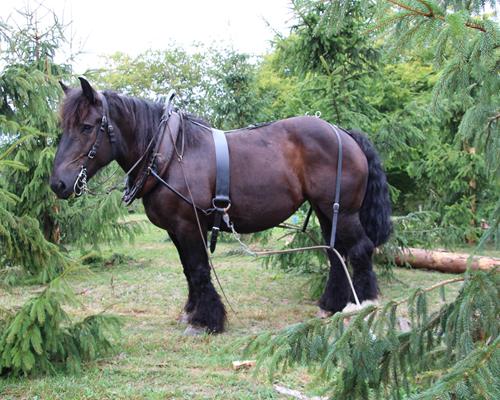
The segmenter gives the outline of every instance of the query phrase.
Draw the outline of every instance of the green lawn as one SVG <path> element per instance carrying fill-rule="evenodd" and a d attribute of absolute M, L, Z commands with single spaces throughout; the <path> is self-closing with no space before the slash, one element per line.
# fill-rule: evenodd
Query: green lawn
<path fill-rule="evenodd" d="M 212 399 L 277 399 L 282 397 L 275 392 L 264 371 L 255 375 L 252 370 L 232 371 L 232 361 L 241 359 L 241 345 L 231 346 L 247 335 L 270 329 L 278 329 L 314 316 L 317 310 L 314 302 L 307 298 L 306 278 L 262 267 L 260 261 L 248 257 L 227 255 L 228 251 L 235 248 L 236 244 L 219 243 L 214 260 L 221 282 L 237 314 L 228 311 L 228 331 L 218 336 L 186 337 L 182 335 L 185 326 L 177 322 L 187 291 L 182 269 L 173 245 L 167 241 L 165 233 L 150 225 L 134 244 L 121 245 L 104 251 L 109 255 L 115 252 L 132 258 L 128 261 L 118 265 L 106 265 L 92 269 L 91 273 L 71 277 L 70 282 L 82 303 L 81 307 L 68 310 L 73 315 L 83 317 L 103 310 L 123 317 L 125 323 L 116 353 L 89 365 L 77 376 L 64 375 L 27 379 L 9 379 L 0 381 L 0 399 Z M 397 269 L 396 274 L 397 280 L 390 281 L 380 280 L 382 299 L 406 297 L 414 287 L 427 286 L 453 276 L 419 270 Z M 278 382 L 285 386 L 303 391 L 311 390 L 311 379 L 304 369 L 282 375 Z M 16 287 L 0 299 L 1 306 L 13 306 L 37 291 L 37 287 Z M 433 293 L 430 302 L 434 307 L 439 307 L 439 293 Z M 447 292 L 450 297 L 456 289 L 456 286 Z"/>

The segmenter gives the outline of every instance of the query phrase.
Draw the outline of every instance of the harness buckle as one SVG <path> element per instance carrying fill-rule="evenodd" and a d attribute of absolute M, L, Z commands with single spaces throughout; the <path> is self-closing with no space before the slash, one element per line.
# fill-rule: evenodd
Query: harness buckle
<path fill-rule="evenodd" d="M 95 158 L 96 154 L 96 151 L 93 147 L 89 152 L 88 154 L 88 158 L 91 159 Z"/>
<path fill-rule="evenodd" d="M 223 214 L 227 212 L 230 208 L 231 206 L 231 202 L 228 198 L 220 197 L 216 197 L 212 199 L 212 205 L 215 210 Z"/>
<path fill-rule="evenodd" d="M 338 202 L 335 202 L 333 205 L 333 209 L 334 213 L 338 213 L 339 211 L 340 206 Z"/>

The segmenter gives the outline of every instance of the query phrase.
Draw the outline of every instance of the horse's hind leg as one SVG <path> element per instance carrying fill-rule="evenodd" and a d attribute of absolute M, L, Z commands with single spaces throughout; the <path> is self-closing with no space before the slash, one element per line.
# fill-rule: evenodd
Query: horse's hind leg
<path fill-rule="evenodd" d="M 372 257 L 374 249 L 374 245 L 366 234 L 357 214 L 349 226 L 349 244 L 347 252 L 347 257 L 352 268 L 353 272 L 353 284 L 360 303 L 366 300 L 376 300 L 378 293 L 378 289 L 376 277 L 372 264 Z M 354 302 L 353 296 L 350 302 Z"/>
<path fill-rule="evenodd" d="M 341 215 L 339 218 L 335 248 L 342 256 L 347 257 L 353 270 L 353 282 L 357 296 L 360 301 L 377 298 L 377 287 L 376 278 L 372 266 L 371 258 L 373 251 L 373 244 L 366 234 L 357 214 Z M 325 290 L 319 302 L 320 309 L 331 312 L 341 311 L 349 301 L 353 302 L 354 298 L 345 272 L 338 257 L 332 252 L 328 251 L 329 258 L 331 266 Z M 331 228 L 331 219 L 321 212 L 317 211 L 325 243 L 330 244 Z"/>
<path fill-rule="evenodd" d="M 345 307 L 348 302 L 350 297 L 349 286 L 345 273 L 339 259 L 332 251 L 327 251 L 330 264 L 330 269 L 325 289 L 319 301 L 319 306 L 321 310 L 332 313 L 340 311 Z M 331 228 L 331 220 L 323 213 L 316 209 L 316 213 L 320 223 L 322 234 L 326 244 L 330 244 Z M 338 240 L 335 247 L 340 254 L 345 255 L 345 252 Z"/>

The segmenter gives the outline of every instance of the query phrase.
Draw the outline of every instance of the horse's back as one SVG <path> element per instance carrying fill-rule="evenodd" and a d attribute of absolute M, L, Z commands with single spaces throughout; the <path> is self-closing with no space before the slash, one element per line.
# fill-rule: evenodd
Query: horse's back
<path fill-rule="evenodd" d="M 338 145 L 336 136 L 330 124 L 318 118 L 304 116 L 285 119 L 259 127 L 234 131 L 227 134 L 231 161 L 231 194 L 234 218 L 240 222 L 242 230 L 250 230 L 254 229 L 255 209 L 258 209 L 259 220 L 266 221 L 264 228 L 275 225 L 288 217 L 306 200 L 328 202 L 333 202 L 337 167 Z M 355 210 L 360 208 L 363 201 L 367 175 L 367 164 L 363 152 L 352 138 L 347 133 L 341 133 L 343 152 L 343 166 L 341 200 L 346 208 Z"/>

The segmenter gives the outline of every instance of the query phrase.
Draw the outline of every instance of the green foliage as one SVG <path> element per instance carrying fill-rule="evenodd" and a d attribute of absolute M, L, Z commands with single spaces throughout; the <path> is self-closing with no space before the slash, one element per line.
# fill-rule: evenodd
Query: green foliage
<path fill-rule="evenodd" d="M 121 53 L 116 53 L 107 57 L 105 67 L 101 70 L 89 71 L 86 75 L 104 89 L 112 89 L 124 94 L 154 100 L 162 96 L 166 96 L 170 90 L 175 89 L 183 109 L 190 112 L 195 112 L 202 116 L 207 116 L 204 82 L 206 78 L 205 54 L 201 50 L 191 54 L 172 43 L 166 51 L 158 51 L 148 50 L 134 57 Z"/>
<path fill-rule="evenodd" d="M 41 24 L 36 18 L 36 11 L 23 14 L 27 22 L 25 27 L 12 28 L 0 20 L 0 43 L 5 50 L 0 55 L 0 279 L 11 284 L 22 278 L 26 282 L 49 283 L 42 293 L 30 299 L 17 311 L 3 310 L 0 314 L 0 374 L 25 375 L 52 372 L 57 366 L 72 371 L 79 369 L 82 362 L 93 359 L 111 348 L 110 336 L 119 326 L 117 318 L 101 315 L 90 316 L 78 323 L 73 323 L 62 307 L 63 303 L 73 299 L 73 294 L 62 278 L 71 270 L 69 257 L 57 246 L 62 238 L 80 244 L 85 241 L 68 233 L 61 235 L 60 221 L 66 222 L 81 234 L 90 234 L 102 241 L 123 237 L 124 232 L 131 233 L 131 226 L 111 223 L 125 213 L 116 200 L 117 196 L 107 196 L 93 201 L 86 211 L 77 203 L 73 207 L 58 202 L 49 188 L 48 182 L 59 132 L 56 111 L 60 93 L 56 77 L 62 77 L 69 69 L 51 62 L 64 37 L 56 18 L 44 33 L 39 31 Z"/>
<path fill-rule="evenodd" d="M 30 277 L 37 277 L 42 282 L 47 282 L 60 272 L 64 264 L 63 257 L 55 244 L 72 243 L 82 246 L 90 242 L 94 245 L 108 241 L 132 237 L 138 226 L 133 224 L 117 223 L 119 219 L 126 215 L 126 209 L 121 206 L 117 191 L 108 195 L 62 202 L 57 200 L 48 184 L 57 142 L 60 134 L 56 107 L 60 101 L 61 91 L 57 80 L 69 75 L 70 67 L 52 62 L 59 47 L 64 43 L 64 32 L 56 17 L 48 14 L 49 21 L 37 19 L 35 11 L 21 13 L 27 23 L 14 28 L 5 23 L 0 24 L 0 39 L 4 48 L 1 54 L 0 81 L 0 150 L 3 168 L 0 172 L 0 212 L 4 218 L 0 223 L 0 257 L 2 274 L 9 275 L 8 269 L 22 267 Z M 96 239 L 89 242 L 90 236 Z"/>
<path fill-rule="evenodd" d="M 485 155 L 486 165 L 493 174 L 499 174 L 500 166 L 497 155 L 500 148 L 498 130 L 500 81 L 498 77 L 499 47 L 499 25 L 492 16 L 485 13 L 485 1 L 479 1 L 389 1 L 379 0 L 377 4 L 377 12 L 373 28 L 381 30 L 387 41 L 396 51 L 432 48 L 434 52 L 434 63 L 440 70 L 439 78 L 433 89 L 433 104 L 440 109 L 450 100 L 457 100 L 461 111 L 458 123 L 458 128 L 454 133 L 458 142 L 465 142 L 475 147 Z M 496 9 L 496 1 L 490 1 L 491 8 Z"/>
<path fill-rule="evenodd" d="M 177 104 L 184 110 L 198 115 L 209 120 L 214 126 L 225 129 L 237 128 L 254 122 L 257 98 L 254 93 L 255 67 L 247 55 L 231 50 L 198 47 L 194 53 L 189 53 L 175 45 L 171 45 L 168 50 L 158 51 L 149 50 L 133 58 L 121 52 L 107 57 L 106 69 L 91 71 L 87 74 L 103 88 L 116 90 L 125 94 L 156 100 L 166 96 L 169 91 L 174 89 L 179 97 Z"/>
<path fill-rule="evenodd" d="M 214 125 L 222 129 L 234 129 L 246 126 L 255 122 L 255 111 L 257 107 L 258 100 L 254 91 L 255 83 L 255 66 L 250 63 L 249 56 L 237 52 L 233 50 L 223 52 L 213 50 L 212 59 L 212 64 L 209 69 L 207 93 L 207 98 L 211 111 L 211 120 Z"/>
<path fill-rule="evenodd" d="M 248 351 L 259 355 L 259 365 L 266 364 L 271 375 L 295 366 L 307 365 L 328 394 L 337 399 L 402 398 L 406 396 L 419 399 L 452 398 L 462 399 L 471 398 L 495 399 L 499 394 L 498 367 L 500 362 L 499 333 L 497 321 L 500 311 L 499 297 L 500 279 L 496 270 L 488 273 L 469 271 L 458 297 L 452 302 L 444 305 L 436 312 L 430 313 L 427 304 L 427 292 L 461 279 L 445 281 L 424 290 L 418 288 L 406 301 L 391 301 L 382 306 L 369 306 L 361 310 L 337 314 L 326 320 L 314 319 L 291 326 L 276 334 L 270 333 L 260 335 L 249 344 Z M 411 331 L 401 332 L 398 326 L 398 314 L 402 304 L 407 304 L 411 325 Z"/>
<path fill-rule="evenodd" d="M 80 371 L 83 362 L 92 360 L 108 352 L 112 347 L 112 339 L 119 333 L 120 321 L 115 317 L 104 315 L 96 315 L 90 316 L 79 322 L 73 323 L 62 307 L 62 303 L 75 300 L 63 279 L 59 277 L 52 281 L 44 291 L 28 301 L 18 311 L 2 321 L 3 327 L 0 337 L 0 375 L 29 375 L 53 372 L 58 368 L 62 368 L 72 372 Z"/>
<path fill-rule="evenodd" d="M 54 278 L 67 264 L 67 259 L 59 250 L 56 245 L 46 240 L 37 220 L 28 215 L 18 216 L 9 210 L 20 201 L 19 197 L 0 187 L 0 241 L 2 248 L 0 255 L 0 261 L 3 267 L 1 271 L 3 280 L 8 281 L 17 266 L 22 265 L 23 269 L 27 275 L 35 277 L 42 282 L 47 282 Z M 6 160 L 9 150 L 0 155 L 0 176 L 7 168 L 22 171 L 26 169 L 20 162 Z M 12 148 L 17 147 L 20 140 Z"/>
<path fill-rule="evenodd" d="M 343 2 L 346 12 L 345 19 L 332 21 L 329 17 L 327 3 L 320 1 L 294 1 L 293 5 L 298 21 L 290 36 L 277 41 L 274 63 L 280 76 L 297 78 L 299 109 L 295 109 L 295 114 L 313 113 L 319 110 L 324 118 L 342 126 L 368 128 L 370 119 L 377 112 L 363 99 L 368 82 L 367 77 L 376 73 L 380 56 L 378 49 L 374 46 L 371 38 L 363 33 L 361 27 L 366 24 L 363 2 L 351 1 Z"/>

